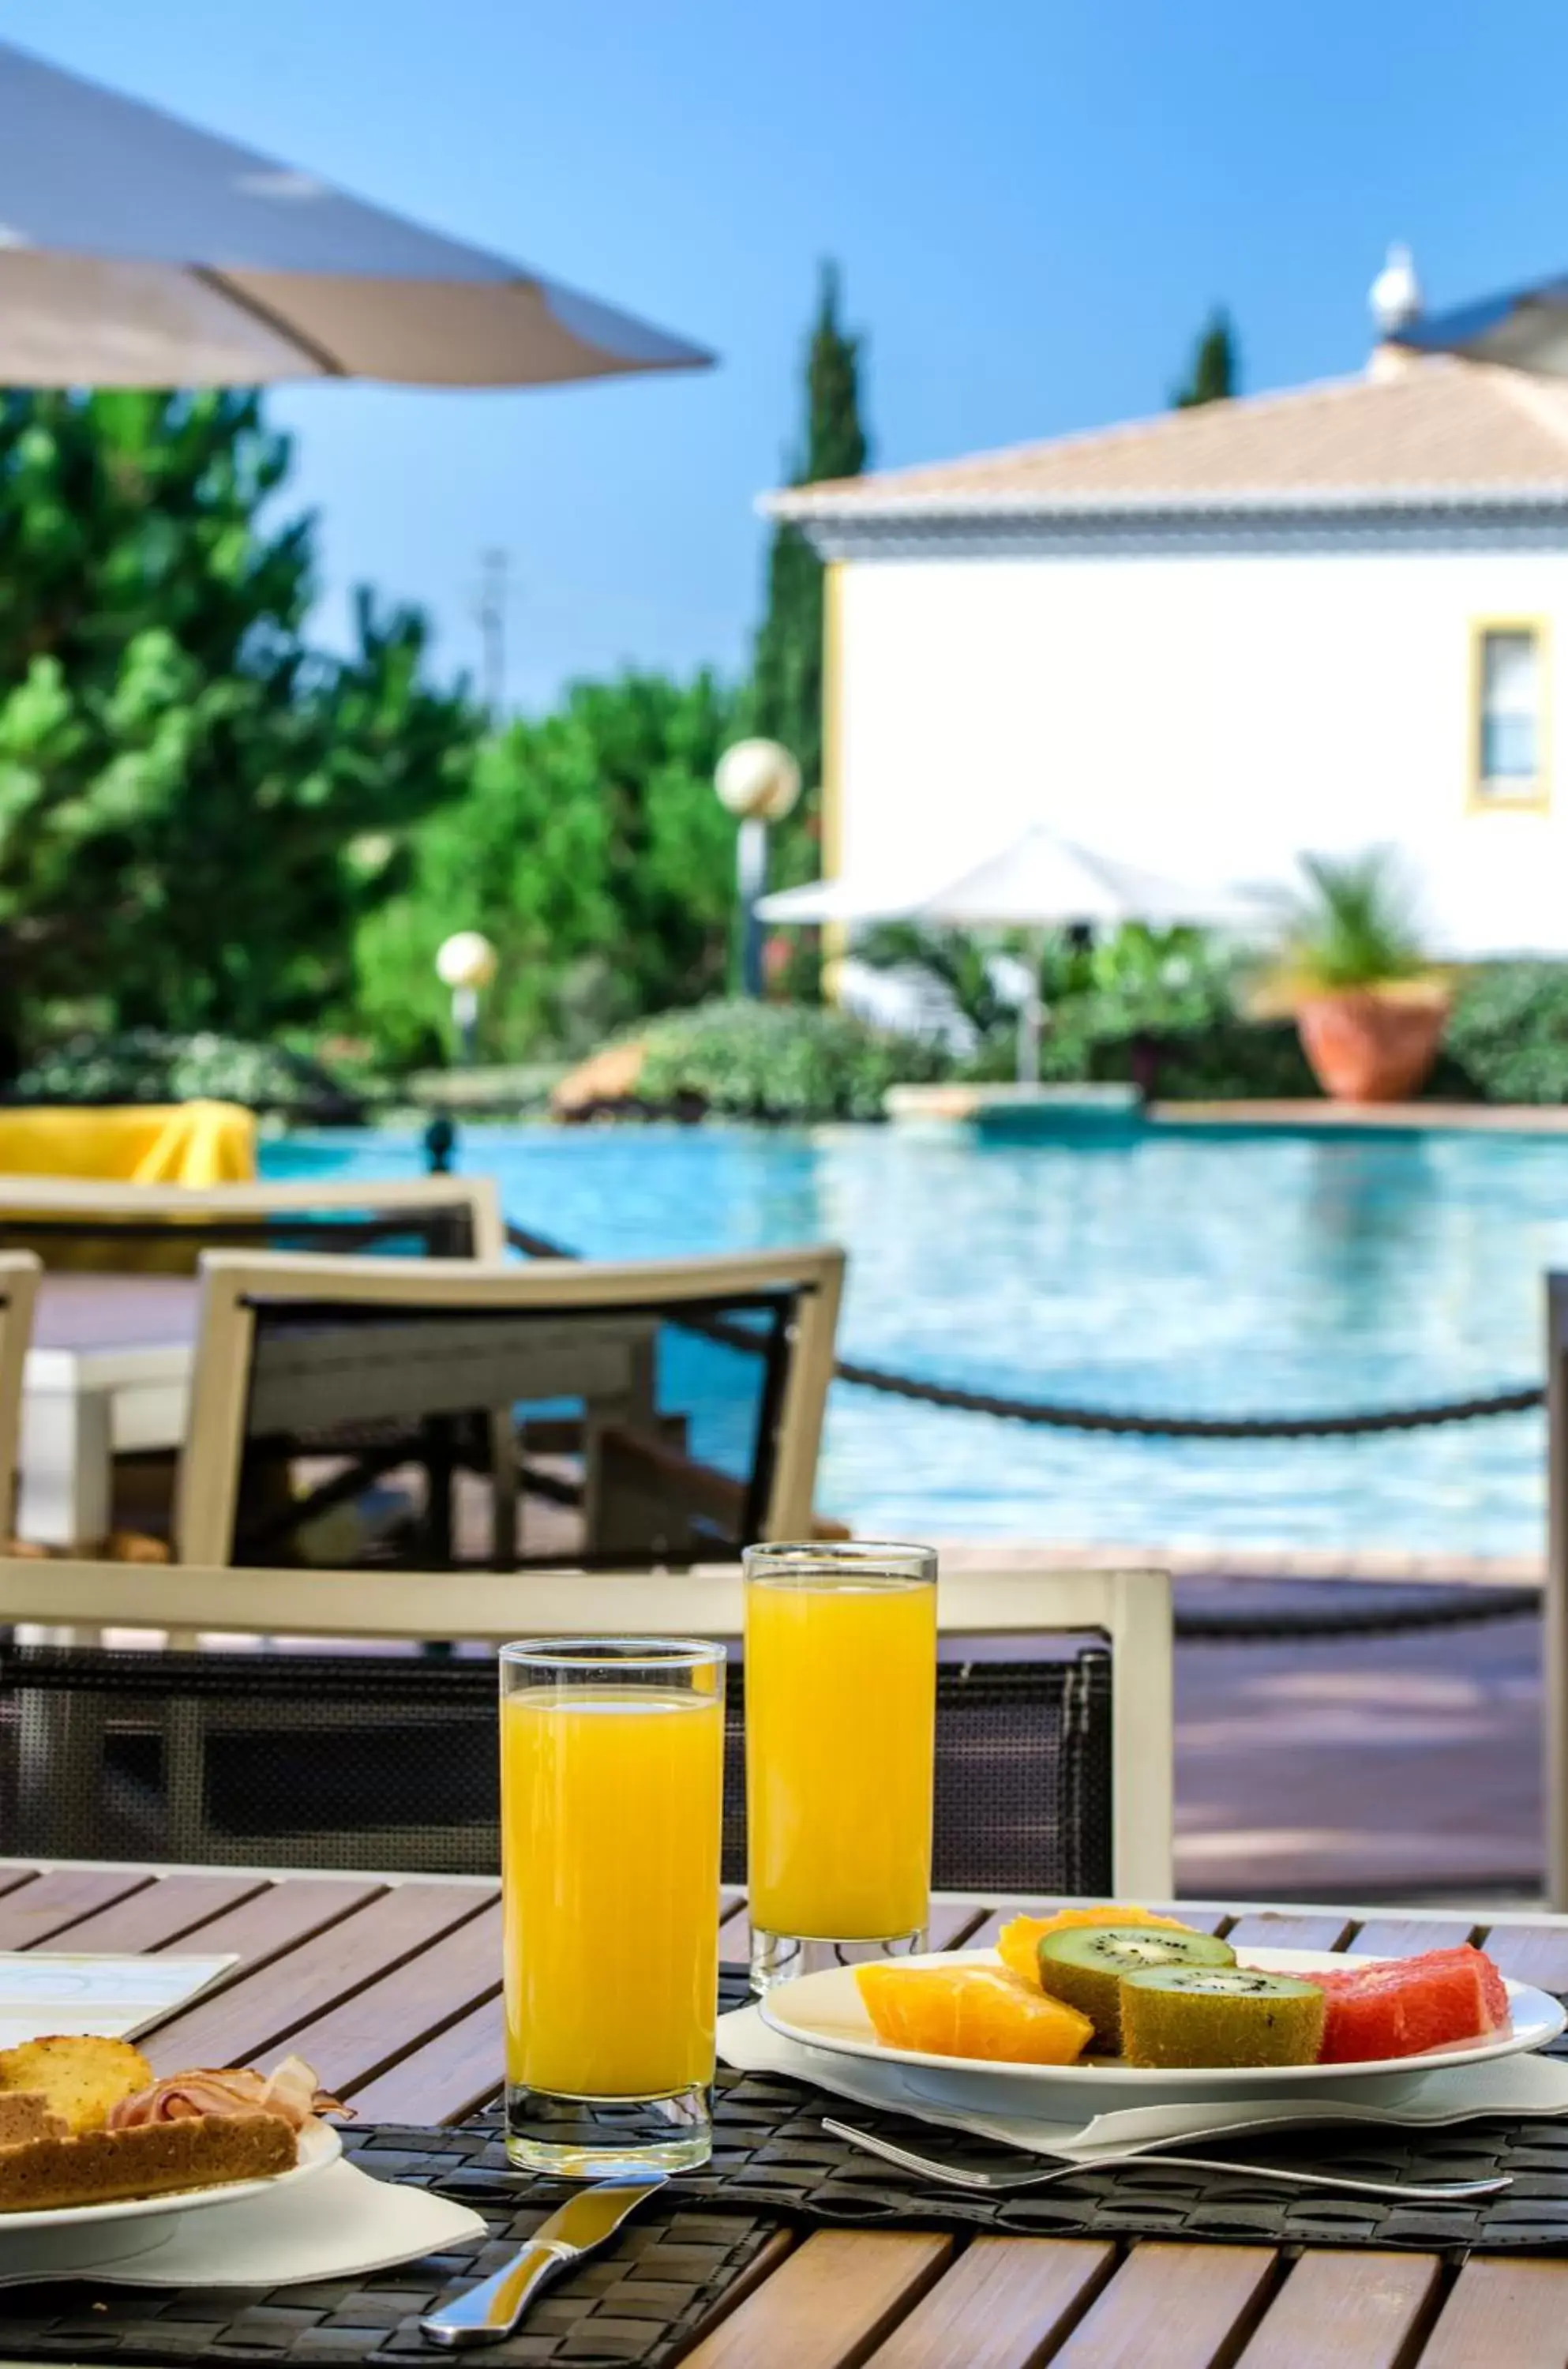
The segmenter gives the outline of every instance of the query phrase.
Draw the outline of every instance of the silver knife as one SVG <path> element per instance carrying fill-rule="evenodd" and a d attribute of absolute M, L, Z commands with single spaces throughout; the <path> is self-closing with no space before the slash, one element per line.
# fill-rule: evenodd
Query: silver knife
<path fill-rule="evenodd" d="M 665 2175 L 636 2174 L 610 2179 L 589 2187 L 548 2217 L 521 2249 L 499 2271 L 418 2321 L 426 2340 L 451 2350 L 502 2341 L 512 2333 L 526 2309 L 548 2281 L 610 2240 L 636 2206 L 666 2186 Z"/>

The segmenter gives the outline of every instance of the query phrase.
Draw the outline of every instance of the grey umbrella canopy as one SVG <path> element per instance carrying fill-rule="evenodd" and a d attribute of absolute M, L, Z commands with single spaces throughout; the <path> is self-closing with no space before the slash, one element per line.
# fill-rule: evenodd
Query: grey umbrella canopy
<path fill-rule="evenodd" d="M 441 235 L 335 189 L 326 183 L 0 43 L 0 383 L 35 386 L 246 384 L 286 379 L 339 376 L 430 385 L 536 385 L 624 373 L 705 367 L 714 357 L 698 348 L 503 258 Z"/>
<path fill-rule="evenodd" d="M 1476 301 L 1441 314 L 1419 316 L 1394 332 L 1394 342 L 1420 352 L 1448 352 L 1469 359 L 1508 365 L 1551 376 L 1568 376 L 1568 277 L 1561 277 Z"/>

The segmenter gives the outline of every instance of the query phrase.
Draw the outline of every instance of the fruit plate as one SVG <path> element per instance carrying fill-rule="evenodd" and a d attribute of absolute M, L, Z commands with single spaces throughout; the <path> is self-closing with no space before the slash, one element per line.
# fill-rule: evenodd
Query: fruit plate
<path fill-rule="evenodd" d="M 1388 2101 L 1436 2070 L 1539 2050 L 1562 2034 L 1568 2018 L 1556 1999 L 1530 1986 L 1508 1982 L 1511 2029 L 1482 2040 L 1402 2058 L 1286 2067 L 1133 2068 L 1110 2058 L 1091 2058 L 1067 2067 L 1008 2064 L 893 2048 L 876 2040 L 851 1967 L 839 1967 L 778 1984 L 758 2002 L 761 2018 L 775 2033 L 818 2054 L 866 2059 L 895 2071 L 910 2091 L 967 2103 L 1010 2105 L 1015 2112 L 1047 2115 L 1070 2099 L 1087 2112 L 1157 2097 L 1168 2102 L 1201 2101 L 1240 2094 L 1289 2096 L 1331 2085 Z M 1236 1962 L 1245 1967 L 1288 1974 L 1338 1971 L 1379 1963 L 1371 1955 L 1242 1947 Z M 913 1967 L 1001 1966 L 994 1951 L 928 1954 L 899 1962 Z"/>
<path fill-rule="evenodd" d="M 296 2163 L 287 2170 L 264 2178 L 162 2193 L 140 2199 L 119 2199 L 92 2204 L 40 2210 L 0 2213 L 0 2259 L 9 2255 L 17 2242 L 45 2230 L 105 2228 L 105 2234 L 125 2232 L 127 2251 L 132 2250 L 129 2225 L 150 2225 L 181 2214 L 236 2204 L 261 2192 L 299 2186 L 321 2173 L 338 2159 L 343 2149 L 338 2130 L 317 2122 L 301 2133 Z M 154 2242 L 154 2233 L 147 2229 L 148 2243 Z"/>

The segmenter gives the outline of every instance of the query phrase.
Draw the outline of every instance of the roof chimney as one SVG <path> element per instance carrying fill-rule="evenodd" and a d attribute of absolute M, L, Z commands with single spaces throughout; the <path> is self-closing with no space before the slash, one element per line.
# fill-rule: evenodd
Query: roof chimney
<path fill-rule="evenodd" d="M 1410 247 L 1397 241 L 1389 246 L 1384 266 L 1369 288 L 1368 301 L 1378 336 L 1369 362 L 1369 372 L 1374 378 L 1391 376 L 1408 367 L 1413 358 L 1407 351 L 1390 342 L 1396 334 L 1418 318 L 1423 309 L 1423 296 Z"/>

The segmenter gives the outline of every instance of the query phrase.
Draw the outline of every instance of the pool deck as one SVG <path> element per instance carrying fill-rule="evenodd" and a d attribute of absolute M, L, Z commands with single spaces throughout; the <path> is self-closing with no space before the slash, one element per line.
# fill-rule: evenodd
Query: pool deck
<path fill-rule="evenodd" d="M 1158 1125 L 1171 1127 L 1264 1129 L 1397 1133 L 1432 1130 L 1536 1135 L 1568 1135 L 1568 1106 L 1448 1104 L 1434 1101 L 1387 1104 L 1356 1104 L 1303 1099 L 1152 1102 L 1145 1115 Z"/>
<path fill-rule="evenodd" d="M 1528 1899 L 1539 1894 L 1541 1848 L 1539 1623 L 1523 1617 L 1452 1629 L 1262 1642 L 1178 1642 L 1176 1655 L 1176 1891 L 1196 1898 L 1233 1891 L 1259 1899 Z M 1404 1582 L 1471 1578 L 1449 1558 L 1338 1558 L 1333 1574 L 1303 1578 L 1304 1555 L 1277 1557 L 1270 1573 L 1255 1554 L 1218 1574 L 1212 1559 L 1178 1579 L 1178 1604 L 1322 1602 L 1324 1587 L 1377 1580 L 1382 1603 Z M 943 1550 L 947 1564 L 1183 1568 L 1186 1559 L 1169 1551 L 999 1547 L 971 1541 Z M 1539 1563 L 1495 1560 L 1484 1572 L 1495 1583 L 1539 1579 Z"/>
<path fill-rule="evenodd" d="M 1082 1570 L 1162 1570 L 1178 1578 L 1249 1581 L 1303 1581 L 1378 1585 L 1516 1586 L 1543 1584 L 1544 1555 L 1484 1556 L 1408 1552 L 1401 1551 L 1236 1546 L 1220 1541 L 1178 1546 L 1152 1543 L 1054 1542 L 1035 1544 L 967 1539 L 938 1542 L 944 1562 L 954 1568 Z"/>
<path fill-rule="evenodd" d="M 1371 1104 L 1341 1104 L 1316 1097 L 1173 1101 L 1160 1098 L 1141 1105 L 1134 1089 L 1119 1086 L 1060 1087 L 951 1082 L 889 1089 L 887 1114 L 899 1125 L 938 1129 L 989 1121 L 1046 1139 L 1097 1127 L 1155 1127 L 1200 1133 L 1237 1132 L 1368 1136 L 1437 1132 L 1545 1136 L 1568 1135 L 1568 1105 L 1512 1105 L 1429 1101 Z"/>

